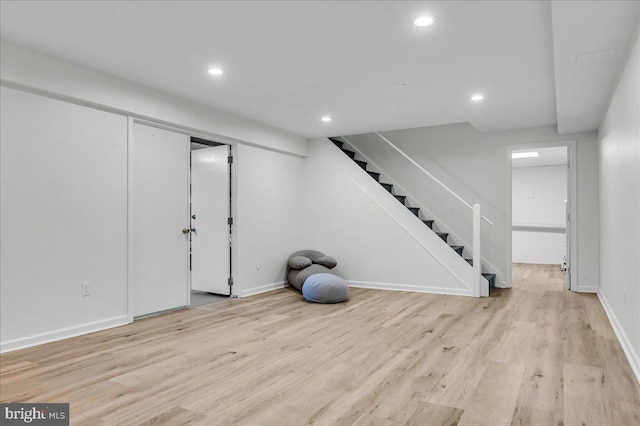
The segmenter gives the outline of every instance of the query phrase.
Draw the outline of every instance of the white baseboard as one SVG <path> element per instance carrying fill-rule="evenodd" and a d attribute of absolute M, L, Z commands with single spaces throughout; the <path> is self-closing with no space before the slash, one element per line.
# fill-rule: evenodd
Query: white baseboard
<path fill-rule="evenodd" d="M 593 293 L 597 294 L 599 291 L 599 287 L 595 286 L 578 286 L 574 289 L 571 290 L 582 293 Z"/>
<path fill-rule="evenodd" d="M 239 297 L 246 297 L 255 295 L 282 288 L 290 286 L 286 281 L 279 282 L 263 285 L 261 286 L 240 291 Z"/>
<path fill-rule="evenodd" d="M 598 297 L 602 305 L 616 335 L 629 362 L 639 384 L 640 382 L 640 357 L 633 347 L 627 335 L 621 326 L 616 316 L 606 298 L 601 292 L 597 292 Z"/>
<path fill-rule="evenodd" d="M 405 284 L 387 283 L 352 281 L 346 280 L 350 287 L 398 291 L 412 292 L 463 296 L 473 297 L 473 293 L 469 290 L 465 288 L 457 288 L 435 287 L 420 286 Z"/>
<path fill-rule="evenodd" d="M 120 316 L 61 329 L 22 338 L 0 342 L 0 353 L 4 353 L 39 345 L 91 333 L 128 324 L 129 320 L 127 315 Z"/>

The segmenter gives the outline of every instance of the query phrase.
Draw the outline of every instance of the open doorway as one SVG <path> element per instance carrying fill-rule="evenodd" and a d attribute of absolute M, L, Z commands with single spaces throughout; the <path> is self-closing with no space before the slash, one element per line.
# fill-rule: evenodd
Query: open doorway
<path fill-rule="evenodd" d="M 189 252 L 190 287 L 190 306 L 195 307 L 227 299 L 231 296 L 232 252 L 231 242 L 232 230 L 232 149 L 230 145 L 194 137 L 191 137 L 190 221 L 191 225 Z"/>
<path fill-rule="evenodd" d="M 571 273 L 575 266 L 576 259 L 575 216 L 576 202 L 575 198 L 576 188 L 575 157 L 575 141 L 565 141 L 554 143 L 546 143 L 514 146 L 508 147 L 508 203 L 507 208 L 509 229 L 507 239 L 508 281 L 513 287 L 547 291 L 562 291 L 566 289 L 575 289 L 575 278 Z"/>
<path fill-rule="evenodd" d="M 232 154 L 236 149 L 231 145 L 193 137 L 188 131 L 129 117 L 128 156 L 128 265 L 128 316 L 130 321 L 165 312 L 222 300 L 234 295 L 232 274 L 233 226 L 233 215 L 236 186 L 232 179 L 233 167 Z"/>

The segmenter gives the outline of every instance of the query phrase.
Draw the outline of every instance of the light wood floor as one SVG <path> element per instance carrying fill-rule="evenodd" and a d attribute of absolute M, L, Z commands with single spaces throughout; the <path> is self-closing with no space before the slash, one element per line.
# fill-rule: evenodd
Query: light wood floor
<path fill-rule="evenodd" d="M 0 399 L 4 402 L 71 402 L 71 424 L 88 425 L 187 424 L 210 425 L 302 425 L 306 424 L 413 425 L 636 425 L 640 424 L 640 389 L 596 295 L 573 293 L 563 290 L 562 274 L 553 267 L 516 265 L 514 289 L 492 291 L 491 298 L 477 299 L 462 297 L 356 289 L 352 289 L 350 302 L 331 306 L 305 303 L 296 291 L 285 289 L 245 299 L 233 299 L 140 321 L 128 326 L 19 351 L 0 356 Z"/>

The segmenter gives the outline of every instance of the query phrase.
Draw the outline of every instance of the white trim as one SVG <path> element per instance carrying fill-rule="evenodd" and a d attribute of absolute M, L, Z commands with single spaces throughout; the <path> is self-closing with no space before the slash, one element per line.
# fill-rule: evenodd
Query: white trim
<path fill-rule="evenodd" d="M 238 288 L 237 284 L 240 280 L 239 244 L 238 231 L 239 227 L 238 196 L 238 148 L 238 144 L 231 144 L 231 154 L 233 158 L 233 162 L 231 165 L 231 210 L 230 215 L 233 219 L 233 223 L 231 229 L 231 269 L 231 277 L 234 283 L 229 294 L 230 298 L 238 297 Z"/>
<path fill-rule="evenodd" d="M 111 318 L 87 323 L 38 334 L 31 336 L 16 339 L 0 343 L 0 353 L 4 353 L 35 346 L 74 337 L 96 332 L 128 324 L 130 323 L 127 315 L 120 316 Z"/>
<path fill-rule="evenodd" d="M 134 322 L 134 297 L 132 273 L 133 256 L 131 248 L 133 244 L 132 238 L 130 232 L 130 225 L 133 221 L 133 217 L 132 213 L 133 197 L 131 188 L 133 183 L 131 182 L 133 167 L 133 139 L 134 119 L 130 115 L 128 118 L 127 141 L 127 314 L 129 323 Z"/>
<path fill-rule="evenodd" d="M 417 207 L 423 212 L 423 218 L 433 220 L 439 232 L 446 232 L 453 243 L 464 246 L 468 254 L 472 248 L 471 244 L 456 233 L 446 226 L 446 222 L 441 219 L 419 201 L 408 191 L 399 184 L 387 176 L 382 169 L 376 163 L 372 161 L 357 148 L 347 137 L 342 136 L 339 138 L 347 143 L 348 149 L 354 151 L 368 163 L 371 169 L 381 175 L 387 183 L 391 184 L 398 190 L 394 191 L 394 195 L 402 195 L 406 196 L 412 206 Z M 485 257 L 482 257 L 482 262 L 485 272 L 496 274 L 496 278 L 495 287 L 503 288 L 497 285 L 497 279 L 500 274 L 500 270 Z M 486 279 L 483 280 L 488 283 Z"/>
<path fill-rule="evenodd" d="M 599 290 L 597 294 L 606 314 L 617 337 L 627 358 L 638 383 L 640 384 L 640 356 L 635 351 L 627 335 L 621 326 L 615 314 L 605 296 Z"/>
<path fill-rule="evenodd" d="M 599 287 L 595 286 L 578 286 L 580 285 L 576 286 L 571 290 L 582 293 L 594 293 L 594 294 L 599 292 Z"/>
<path fill-rule="evenodd" d="M 246 297 L 255 295 L 275 290 L 287 287 L 290 285 L 285 281 L 279 282 L 268 284 L 240 291 L 239 297 Z"/>
<path fill-rule="evenodd" d="M 578 218 L 577 201 L 578 197 L 577 178 L 577 145 L 576 140 L 557 140 L 559 141 L 541 142 L 536 142 L 524 144 L 516 144 L 506 146 L 506 165 L 505 194 L 506 206 L 505 210 L 506 216 L 506 237 L 505 252 L 506 256 L 505 271 L 505 275 L 506 279 L 502 288 L 512 288 L 512 235 L 513 231 L 512 216 L 512 151 L 524 149 L 540 149 L 552 147 L 568 147 L 569 155 L 569 192 L 568 196 L 570 201 L 569 204 L 571 221 L 570 234 L 571 244 L 570 251 L 571 255 L 570 264 L 571 272 L 569 275 L 571 278 L 570 289 L 581 292 L 596 292 L 597 288 L 593 291 L 588 287 L 580 287 L 577 279 L 578 263 L 578 234 L 577 230 Z"/>
<path fill-rule="evenodd" d="M 375 181 L 327 138 L 318 138 L 310 141 L 321 152 L 328 156 L 338 170 L 346 177 L 390 218 L 439 263 L 465 288 L 470 292 L 473 284 L 472 279 L 473 270 L 463 257 L 452 250 L 449 245 L 422 223 L 420 219 L 404 207 L 386 190 Z"/>
<path fill-rule="evenodd" d="M 446 295 L 465 296 L 473 297 L 472 291 L 465 288 L 452 288 L 428 286 L 422 286 L 406 284 L 369 282 L 346 280 L 350 287 L 382 290 L 401 291 L 408 292 L 425 293 Z"/>

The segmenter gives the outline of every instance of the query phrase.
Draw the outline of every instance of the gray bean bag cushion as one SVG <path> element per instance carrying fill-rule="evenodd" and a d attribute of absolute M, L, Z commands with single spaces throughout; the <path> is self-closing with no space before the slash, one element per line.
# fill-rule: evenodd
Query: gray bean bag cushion
<path fill-rule="evenodd" d="M 349 296 L 348 284 L 341 278 L 335 275 L 328 273 L 317 273 L 308 277 L 303 286 L 302 293 L 305 299 L 310 302 L 321 303 L 338 303 L 347 300 Z"/>
<path fill-rule="evenodd" d="M 330 269 L 334 268 L 338 262 L 333 258 L 315 250 L 302 250 L 294 253 L 289 257 L 287 267 L 287 280 L 290 285 L 303 293 L 304 298 L 312 302 L 323 303 L 336 303 L 346 300 L 349 296 L 348 285 L 342 278 L 330 273 Z M 305 290 L 308 284 L 309 288 Z"/>

